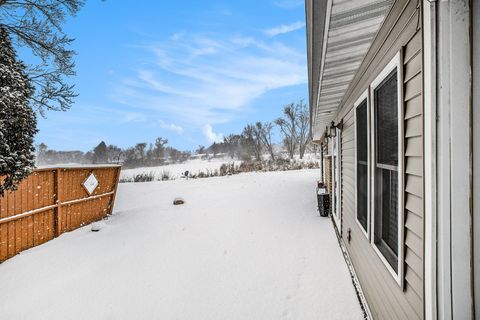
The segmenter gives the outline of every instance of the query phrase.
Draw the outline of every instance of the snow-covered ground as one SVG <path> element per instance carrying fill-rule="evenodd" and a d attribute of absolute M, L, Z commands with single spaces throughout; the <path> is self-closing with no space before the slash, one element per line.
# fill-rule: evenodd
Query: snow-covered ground
<path fill-rule="evenodd" d="M 279 319 L 362 319 L 362 314 L 330 220 L 317 215 L 315 197 L 315 181 L 318 176 L 318 169 L 286 172 L 250 173 L 235 176 L 193 180 L 120 184 L 114 214 L 98 232 L 92 232 L 86 227 L 64 235 L 46 244 L 26 251 L 0 265 L 0 319 Z M 178 196 L 184 197 L 186 204 L 173 207 L 172 200 Z"/>
<path fill-rule="evenodd" d="M 192 174 L 197 174 L 201 172 L 207 173 L 209 171 L 218 170 L 222 164 L 234 162 L 236 164 L 240 164 L 240 161 L 229 158 L 216 158 L 218 159 L 204 160 L 198 159 L 192 160 L 188 160 L 187 162 L 154 167 L 143 167 L 132 169 L 126 169 L 122 170 L 120 178 L 121 180 L 128 179 L 133 179 L 134 176 L 138 174 L 146 174 L 153 173 L 155 177 L 155 180 L 159 180 L 164 172 L 168 174 L 171 179 L 177 179 L 182 176 L 184 172 L 188 170 Z"/>
<path fill-rule="evenodd" d="M 162 173 L 167 173 L 171 179 L 178 179 L 188 170 L 190 174 L 197 174 L 201 172 L 207 173 L 219 169 L 222 164 L 228 164 L 235 163 L 235 165 L 240 165 L 242 161 L 231 159 L 229 156 L 224 158 L 214 158 L 209 160 L 199 159 L 189 160 L 183 163 L 179 163 L 153 167 L 143 167 L 132 169 L 122 169 L 120 177 L 121 180 L 132 180 L 135 175 L 142 174 L 153 174 L 155 178 L 154 180 L 161 180 Z M 305 154 L 301 161 L 297 155 L 293 158 L 297 161 L 306 162 L 320 161 L 319 155 L 311 154 Z M 264 155 L 264 158 L 269 158 L 269 155 Z"/>

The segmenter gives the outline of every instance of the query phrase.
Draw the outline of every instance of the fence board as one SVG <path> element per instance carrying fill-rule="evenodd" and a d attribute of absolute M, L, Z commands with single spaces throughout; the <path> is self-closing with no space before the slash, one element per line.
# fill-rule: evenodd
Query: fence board
<path fill-rule="evenodd" d="M 92 222 L 103 218 L 112 212 L 120 171 L 120 166 L 92 166 L 94 167 L 56 168 L 49 168 L 37 169 L 27 178 L 20 183 L 17 190 L 12 192 L 6 192 L 4 196 L 0 198 L 0 263 L 22 251 L 49 241 L 65 232 L 74 230 Z M 90 196 L 82 185 L 85 180 L 92 172 L 100 183 Z"/>

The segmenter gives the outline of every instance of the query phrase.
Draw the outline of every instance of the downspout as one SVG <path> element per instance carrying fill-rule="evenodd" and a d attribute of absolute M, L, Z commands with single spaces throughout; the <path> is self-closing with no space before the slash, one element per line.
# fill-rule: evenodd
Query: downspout
<path fill-rule="evenodd" d="M 436 130 L 437 105 L 436 98 L 436 79 L 437 75 L 436 68 L 436 11 L 437 9 L 435 0 L 423 0 L 423 29 L 423 61 L 424 103 L 424 175 L 425 218 L 424 225 L 424 305 L 424 318 L 428 320 L 437 318 L 437 242 L 436 207 L 437 203 L 436 190 L 436 156 L 437 152 L 436 139 L 437 139 Z"/>
<path fill-rule="evenodd" d="M 326 182 L 324 180 L 324 159 L 323 148 L 323 144 L 324 143 L 320 144 L 321 156 L 321 181 L 322 183 Z"/>

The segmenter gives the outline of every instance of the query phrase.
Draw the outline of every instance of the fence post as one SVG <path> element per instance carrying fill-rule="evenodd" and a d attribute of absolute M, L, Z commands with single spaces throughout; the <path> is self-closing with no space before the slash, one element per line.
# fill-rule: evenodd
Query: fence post
<path fill-rule="evenodd" d="M 116 171 L 115 176 L 115 180 L 113 184 L 113 190 L 114 192 L 111 197 L 109 203 L 109 211 L 108 215 L 111 215 L 113 211 L 113 208 L 117 190 L 120 177 L 121 167 L 118 167 L 114 169 Z"/>
<path fill-rule="evenodd" d="M 61 192 L 62 194 L 62 187 L 63 177 L 61 171 L 61 169 L 57 169 L 53 172 L 55 172 L 54 184 L 55 196 L 55 204 L 57 205 L 54 212 L 54 221 L 55 237 L 56 237 L 60 236 L 61 232 L 61 218 L 62 220 L 61 213 L 62 208 L 61 204 L 62 198 Z"/>

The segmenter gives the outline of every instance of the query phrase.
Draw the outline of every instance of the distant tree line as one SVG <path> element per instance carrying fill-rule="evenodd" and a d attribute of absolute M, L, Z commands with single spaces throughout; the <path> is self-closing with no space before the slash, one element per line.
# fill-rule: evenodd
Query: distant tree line
<path fill-rule="evenodd" d="M 73 163 L 82 164 L 107 164 L 122 163 L 124 167 L 130 168 L 137 167 L 163 165 L 169 163 L 173 163 L 184 162 L 190 158 L 192 152 L 186 151 L 181 151 L 167 145 L 168 140 L 160 137 L 153 143 L 137 143 L 135 146 L 124 149 L 114 145 L 108 145 L 103 141 L 90 151 L 86 152 L 78 151 L 59 151 L 49 149 L 47 145 L 43 143 L 37 145 L 37 165 L 48 165 Z"/>
<path fill-rule="evenodd" d="M 261 161 L 264 154 L 268 154 L 270 159 L 275 161 L 282 153 L 292 160 L 297 153 L 302 160 L 310 140 L 309 131 L 309 114 L 306 104 L 301 100 L 284 106 L 282 116 L 272 122 L 258 122 L 246 125 L 240 134 L 230 134 L 225 136 L 222 142 L 214 143 L 208 147 L 200 146 L 194 152 L 188 151 L 181 151 L 168 145 L 168 140 L 161 137 L 157 138 L 153 143 L 140 142 L 131 147 L 124 149 L 114 145 L 108 145 L 103 141 L 90 151 L 86 152 L 78 151 L 58 151 L 49 149 L 44 143 L 37 145 L 37 165 L 47 165 L 73 163 L 86 164 L 97 164 L 122 163 L 124 167 L 129 168 L 153 166 L 158 166 L 173 163 L 181 163 L 191 158 L 193 153 L 200 158 L 207 158 L 225 156 L 244 161 Z M 274 142 L 274 131 L 276 127 L 279 131 L 283 142 L 280 146 Z"/>
<path fill-rule="evenodd" d="M 226 154 L 232 158 L 244 160 L 253 160 L 260 161 L 263 154 L 267 153 L 274 162 L 278 156 L 278 152 L 273 138 L 274 134 L 274 128 L 277 127 L 281 133 L 283 148 L 291 160 L 297 153 L 302 160 L 310 141 L 309 120 L 309 110 L 302 99 L 296 103 L 291 103 L 283 107 L 283 116 L 271 122 L 257 122 L 254 124 L 247 124 L 240 134 L 232 134 L 225 136 L 223 141 L 219 143 L 214 143 L 208 148 L 201 146 L 195 152 L 201 154 L 209 153 L 214 155 L 219 154 Z"/>

